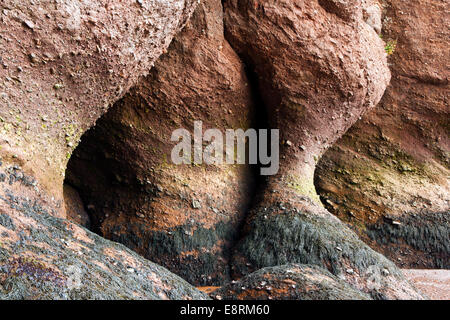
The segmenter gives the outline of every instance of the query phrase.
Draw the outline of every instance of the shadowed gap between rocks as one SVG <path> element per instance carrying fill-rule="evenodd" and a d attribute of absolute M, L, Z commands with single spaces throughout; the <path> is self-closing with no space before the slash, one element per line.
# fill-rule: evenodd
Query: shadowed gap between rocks
<path fill-rule="evenodd" d="M 216 44 L 198 32 L 204 22 L 203 15 L 211 10 L 210 3 L 199 9 L 183 32 L 172 43 L 168 54 L 163 56 L 147 78 L 134 88 L 102 117 L 92 129 L 83 136 L 68 165 L 66 175 L 66 207 L 79 210 L 70 215 L 81 223 L 80 216 L 89 221 L 91 230 L 108 239 L 122 243 L 139 254 L 167 268 L 196 286 L 222 285 L 231 279 L 231 258 L 233 250 L 242 236 L 242 230 L 250 208 L 255 205 L 256 194 L 265 188 L 265 178 L 259 175 L 260 164 L 246 166 L 224 165 L 207 167 L 203 166 L 173 165 L 170 160 L 170 135 L 173 130 L 183 127 L 192 133 L 193 120 L 204 120 L 204 128 L 234 129 L 239 128 L 268 129 L 268 116 L 262 100 L 257 77 L 224 41 L 224 53 L 233 76 L 226 74 L 220 64 L 210 65 L 208 59 L 199 61 L 189 59 L 196 56 L 199 46 L 190 42 L 196 38 L 207 48 L 203 55 L 217 55 Z M 180 63 L 180 59 L 187 61 L 182 65 L 190 71 L 174 75 L 169 70 Z M 210 72 L 205 79 L 195 66 L 199 63 L 206 63 Z M 78 200 L 73 188 L 78 190 L 82 200 Z M 210 25 L 215 30 L 220 30 L 220 26 Z M 229 87 L 225 84 L 229 81 L 235 85 Z M 217 89 L 221 92 L 221 98 L 217 98 Z M 161 164 L 161 155 L 167 159 Z M 220 38 L 220 32 L 213 36 Z M 84 213 L 79 213 L 84 206 Z"/>
<path fill-rule="evenodd" d="M 104 130 L 112 125 L 111 114 L 115 112 L 115 108 L 127 108 L 119 103 L 112 107 L 105 115 L 98 120 L 96 125 L 89 130 L 82 136 L 81 141 L 71 157 L 67 167 L 64 188 L 65 204 L 69 219 L 87 228 L 93 232 L 107 239 L 120 242 L 121 241 L 102 232 L 102 222 L 109 214 L 108 204 L 111 194 L 103 193 L 104 200 L 98 190 L 116 189 L 120 186 L 124 187 L 124 181 L 128 192 L 138 191 L 140 182 L 132 179 L 133 173 L 133 168 L 127 167 L 123 161 L 104 151 L 110 145 L 114 145 L 114 138 L 104 136 L 109 133 Z M 251 127 L 256 130 L 269 128 L 267 113 L 259 92 L 257 76 L 244 64 L 251 92 L 256 108 L 251 117 Z M 266 177 L 260 175 L 261 164 L 251 165 L 251 172 L 254 177 L 254 184 L 250 186 L 251 198 L 250 205 L 247 211 L 256 204 L 257 193 L 265 189 Z M 235 237 L 225 255 L 230 264 L 232 253 L 236 245 L 241 239 L 241 233 L 248 214 L 245 214 L 239 223 Z M 82 181 L 78 175 L 82 172 L 89 172 L 87 180 Z M 127 180 L 123 181 L 123 176 L 128 176 Z M 130 208 L 122 208 L 132 210 L 130 203 Z M 230 270 L 232 265 L 227 265 Z M 270 130 L 268 140 L 270 142 Z M 119 135 L 116 139 L 122 139 Z"/>
<path fill-rule="evenodd" d="M 245 69 L 253 100 L 256 107 L 253 117 L 253 127 L 255 130 L 264 129 L 268 129 L 268 136 L 267 141 L 271 141 L 271 135 L 267 110 L 260 94 L 260 90 L 257 75 L 242 57 L 240 57 Z M 232 270 L 232 257 L 237 245 L 244 235 L 244 229 L 246 221 L 249 216 L 250 210 L 258 203 L 258 193 L 267 188 L 267 177 L 260 174 L 261 164 L 258 156 L 258 164 L 251 166 L 253 174 L 255 178 L 255 184 L 252 190 L 253 195 L 244 218 L 240 222 L 237 236 L 228 253 L 229 269 Z M 268 142 L 268 151 L 270 155 L 272 151 L 270 144 Z M 259 141 L 258 140 L 257 149 L 259 155 L 259 146 Z M 223 4 L 224 0 L 222 0 Z"/>

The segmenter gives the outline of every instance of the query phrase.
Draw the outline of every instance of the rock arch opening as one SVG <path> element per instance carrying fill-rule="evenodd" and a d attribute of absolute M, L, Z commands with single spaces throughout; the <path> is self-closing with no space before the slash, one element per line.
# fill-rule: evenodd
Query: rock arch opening
<path fill-rule="evenodd" d="M 259 175 L 259 165 L 173 165 L 170 161 L 170 129 L 176 129 L 180 125 L 190 128 L 191 122 L 174 123 L 177 113 L 166 114 L 161 106 L 150 107 L 147 88 L 135 88 L 98 120 L 95 126 L 84 134 L 68 163 L 64 187 L 65 200 L 68 217 L 103 237 L 123 244 L 145 257 L 166 267 L 193 283 L 200 285 L 218 285 L 230 279 L 230 264 L 232 250 L 240 237 L 241 229 L 250 206 L 254 204 L 256 190 L 264 188 L 265 179 Z M 256 112 L 248 110 L 246 127 L 254 128 L 267 128 L 267 116 L 263 108 Z M 253 99 L 259 104 L 254 80 L 250 74 L 248 84 Z M 225 110 L 219 109 L 213 112 L 229 113 Z"/>

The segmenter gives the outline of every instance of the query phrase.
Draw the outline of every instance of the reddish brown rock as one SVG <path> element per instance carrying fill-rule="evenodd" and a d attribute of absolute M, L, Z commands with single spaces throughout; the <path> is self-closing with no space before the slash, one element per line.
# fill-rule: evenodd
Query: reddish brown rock
<path fill-rule="evenodd" d="M 197 285 L 220 284 L 230 279 L 230 266 L 236 278 L 264 267 L 294 263 L 313 264 L 329 271 L 364 296 L 380 299 L 423 298 L 406 281 L 395 265 L 366 245 L 338 219 L 322 207 L 313 182 L 316 163 L 325 151 L 367 110 L 377 104 L 389 80 L 383 44 L 378 35 L 380 20 L 376 2 L 360 0 L 274 1 L 225 0 L 225 22 L 228 39 L 256 77 L 263 104 L 255 112 L 243 65 L 223 36 L 221 1 L 211 0 L 200 5 L 193 19 L 147 77 L 143 78 L 194 9 L 194 1 L 149 2 L 128 0 L 120 3 L 79 1 L 22 5 L 9 0 L 1 4 L 0 63 L 0 163 L 0 298 L 155 299 L 181 299 L 207 297 L 173 274 L 139 256 L 149 257 Z M 252 126 L 250 114 L 266 112 L 271 127 L 281 129 L 280 172 L 258 186 L 258 199 L 252 197 L 253 178 L 249 166 L 207 165 L 173 165 L 168 158 L 175 143 L 170 141 L 172 131 L 183 126 L 191 131 L 194 120 L 202 120 L 205 128 L 247 128 Z M 68 181 L 80 191 L 95 232 L 133 248 L 137 253 L 95 235 L 63 218 L 67 216 L 63 199 L 64 171 L 69 157 Z M 421 74 L 410 79 L 442 86 L 447 83 L 437 75 Z M 250 201 L 255 202 L 241 240 L 232 250 Z M 65 196 L 70 216 L 82 206 L 70 192 Z M 97 119 L 138 80 L 142 80 L 107 115 Z M 75 155 L 71 155 L 81 135 L 98 120 L 97 125 L 87 134 Z M 396 43 L 391 40 L 385 50 L 391 53 Z M 298 297 L 296 291 L 279 297 Z M 337 291 L 343 298 L 350 291 Z"/>
<path fill-rule="evenodd" d="M 252 174 L 248 165 L 196 164 L 189 158 L 190 164 L 175 165 L 171 159 L 172 148 L 179 142 L 171 142 L 172 131 L 184 127 L 193 134 L 194 121 L 203 120 L 203 131 L 216 127 L 225 135 L 225 129 L 247 128 L 251 126 L 250 114 L 252 107 L 250 88 L 242 64 L 223 36 L 222 13 L 221 1 L 215 0 L 201 3 L 192 18 L 181 33 L 175 38 L 168 51 L 156 64 L 148 76 L 109 112 L 86 137 L 69 166 L 69 180 L 83 190 L 85 202 L 91 209 L 92 223 L 98 232 L 109 239 L 123 243 L 145 257 L 166 267 L 196 285 L 208 285 L 220 283 L 229 279 L 229 253 L 238 233 L 240 224 L 251 200 Z"/>
<path fill-rule="evenodd" d="M 38 299 L 66 299 L 101 300 L 134 299 L 165 299 L 208 299 L 207 295 L 202 293 L 182 279 L 160 266 L 147 260 L 120 244 L 109 241 L 91 232 L 68 220 L 51 215 L 43 204 L 38 201 L 22 196 L 19 192 L 34 186 L 26 184 L 28 177 L 19 168 L 8 174 L 9 183 L 1 183 L 0 210 L 0 300 L 11 299 L 31 300 Z M 10 169 L 5 166 L 0 166 L 1 175 Z M 22 179 L 16 180 L 17 175 Z"/>
<path fill-rule="evenodd" d="M 386 48 L 391 53 L 389 57 L 393 78 L 380 104 L 372 111 L 366 115 L 331 149 L 322 158 L 316 174 L 316 183 L 326 207 L 341 219 L 351 224 L 361 237 L 374 248 L 384 254 L 402 267 L 417 268 L 449 268 L 450 244 L 450 193 L 449 178 L 450 174 L 449 159 L 450 143 L 449 134 L 449 56 L 447 19 L 448 3 L 433 1 L 384 1 L 383 37 L 387 43 Z"/>
<path fill-rule="evenodd" d="M 68 184 L 64 184 L 64 191 L 63 189 L 65 207 L 66 211 L 67 219 L 77 223 L 82 226 L 88 228 L 90 227 L 90 218 L 86 211 L 84 207 L 84 203 L 83 203 L 77 190 L 76 190 Z"/>
<path fill-rule="evenodd" d="M 6 0 L 0 3 L 0 235 L 0 299 L 111 299 L 126 298 L 157 299 L 161 298 L 184 299 L 206 297 L 194 288 L 165 269 L 148 261 L 120 245 L 109 242 L 64 219 L 63 183 L 66 164 L 80 137 L 107 110 L 108 106 L 122 96 L 148 70 L 188 19 L 198 1 L 185 0 L 158 2 L 128 0 L 119 2 L 103 1 L 35 1 L 26 3 Z M 77 275 L 84 275 L 79 283 Z"/>
<path fill-rule="evenodd" d="M 322 208 L 313 183 L 315 166 L 321 155 L 366 111 L 378 103 L 390 79 L 383 43 L 372 27 L 363 20 L 363 4 L 359 1 L 245 1 L 234 0 L 225 2 L 225 18 L 227 37 L 232 45 L 258 76 L 259 90 L 269 115 L 270 127 L 279 128 L 283 145 L 280 151 L 280 170 L 278 174 L 267 179 L 266 189 L 260 191 L 257 204 L 252 210 L 245 230 L 246 234 L 234 251 L 233 265 L 235 277 L 263 267 L 279 265 L 292 262 L 317 264 L 344 278 L 358 289 L 369 293 L 376 298 L 415 298 L 420 297 L 410 285 L 396 286 L 405 279 L 392 263 L 366 246 L 343 224 Z M 384 273 L 388 274 L 375 287 L 371 285 L 371 276 Z"/>
<path fill-rule="evenodd" d="M 450 300 L 450 270 L 432 270 L 404 269 L 403 272 L 406 278 L 431 299 L 434 300 Z"/>

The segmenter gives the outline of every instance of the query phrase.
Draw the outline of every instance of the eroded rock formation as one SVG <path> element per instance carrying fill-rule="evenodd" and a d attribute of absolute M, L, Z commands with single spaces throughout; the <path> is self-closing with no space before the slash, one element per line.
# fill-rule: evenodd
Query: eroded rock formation
<path fill-rule="evenodd" d="M 265 300 L 269 299 L 278 300 L 370 300 L 369 296 L 355 289 L 343 280 L 338 278 L 322 268 L 312 265 L 288 264 L 283 266 L 267 267 L 250 274 L 211 293 L 211 297 L 218 299 L 245 300 Z"/>
<path fill-rule="evenodd" d="M 197 1 L 141 2 L 130 0 L 117 3 L 106 1 L 81 1 L 61 2 L 43 1 L 25 4 L 7 0 L 1 3 L 0 74 L 1 80 L 1 156 L 4 163 L 20 165 L 27 173 L 38 181 L 38 188 L 49 195 L 47 200 L 52 207 L 61 209 L 55 210 L 55 214 L 64 217 L 62 188 L 66 163 L 84 131 L 92 126 L 101 115 L 136 82 L 139 76 L 148 72 L 153 63 L 167 47 L 175 33 L 184 25 Z"/>
<path fill-rule="evenodd" d="M 0 117 L 1 121 L 0 226 L 0 298 L 24 298 L 28 299 L 51 298 L 199 298 L 206 297 L 190 285 L 163 268 L 143 259 L 122 246 L 110 242 L 86 231 L 64 219 L 63 183 L 66 164 L 81 135 L 120 97 L 136 82 L 139 76 L 146 73 L 189 17 L 197 1 L 176 1 L 154 2 L 129 0 L 120 2 L 100 1 L 47 1 L 31 2 L 3 1 L 0 5 Z M 73 284 L 73 269 L 80 271 L 83 277 L 81 283 Z"/>
<path fill-rule="evenodd" d="M 260 90 L 269 115 L 271 128 L 279 128 L 283 145 L 280 152 L 280 173 L 268 179 L 266 189 L 261 191 L 258 203 L 252 211 L 246 227 L 246 234 L 234 252 L 233 266 L 236 277 L 262 267 L 279 265 L 292 262 L 317 264 L 342 277 L 359 289 L 371 293 L 373 297 L 394 298 L 418 297 L 413 288 L 408 286 L 400 273 L 392 263 L 366 246 L 343 224 L 322 208 L 313 183 L 315 165 L 322 153 L 360 117 L 362 113 L 378 103 L 390 79 L 383 43 L 374 30 L 363 20 L 363 4 L 359 1 L 317 1 L 296 3 L 289 1 L 227 1 L 225 8 L 225 20 L 228 39 L 247 63 L 251 65 L 259 77 Z M 376 288 L 370 285 L 370 278 L 373 273 L 380 274 L 380 283 Z"/>
<path fill-rule="evenodd" d="M 313 184 L 317 161 L 363 114 L 379 102 L 390 80 L 385 50 L 391 53 L 396 42 L 383 43 L 378 34 L 381 29 L 381 7 L 376 0 L 316 0 L 312 1 L 264 0 L 208 0 L 201 3 L 189 23 L 176 37 L 166 53 L 157 59 L 190 16 L 197 2 L 177 0 L 158 2 L 128 0 L 123 2 L 40 2 L 28 7 L 9 1 L 1 3 L 0 72 L 0 136 L 0 298 L 87 298 L 202 299 L 208 297 L 165 268 L 196 285 L 224 285 L 216 294 L 226 298 L 331 299 L 422 299 L 393 263 L 364 243 L 344 223 L 324 208 Z M 195 164 L 174 165 L 169 157 L 176 142 L 170 140 L 174 129 L 185 128 L 193 132 L 194 121 L 202 120 L 204 129 L 248 129 L 266 121 L 271 128 L 281 129 L 280 173 L 260 180 L 249 165 Z M 421 129 L 411 135 L 411 143 L 442 114 L 442 98 L 448 80 L 429 69 L 413 77 L 411 64 L 405 62 L 394 70 L 400 86 L 445 88 L 434 97 L 431 92 L 420 101 L 434 103 L 432 117 L 409 113 Z M 438 139 L 426 149 L 447 162 L 444 142 Z M 384 100 L 397 105 L 402 92 L 390 91 Z M 65 218 L 89 227 L 104 237 L 125 244 L 128 248 L 96 235 Z M 430 175 L 447 171 L 435 160 Z M 390 22 L 393 34 L 399 34 L 403 24 Z M 394 109 L 385 108 L 395 122 Z M 65 168 L 70 157 L 64 189 Z M 83 142 L 74 150 L 84 132 Z M 445 129 L 445 121 L 436 134 Z M 377 140 L 380 149 L 387 146 Z"/>
<path fill-rule="evenodd" d="M 203 121 L 203 133 L 208 129 L 219 129 L 225 137 L 225 129 L 252 127 L 252 102 L 250 88 L 242 63 L 224 38 L 222 11 L 220 0 L 202 2 L 185 28 L 174 40 L 168 51 L 156 64 L 148 76 L 109 112 L 86 137 L 70 164 L 68 181 L 84 190 L 85 204 L 89 206 L 94 225 L 103 236 L 126 245 L 147 258 L 163 265 L 192 283 L 199 285 L 221 284 L 230 279 L 229 272 L 229 254 L 252 197 L 253 180 L 250 166 L 219 164 L 195 164 L 193 153 L 188 164 L 175 165 L 171 159 L 171 151 L 178 141 L 171 142 L 172 132 L 183 127 L 193 134 L 194 121 Z M 210 143 L 203 142 L 204 147 Z"/>
<path fill-rule="evenodd" d="M 323 156 L 317 171 L 316 182 L 326 207 L 341 219 L 352 224 L 362 238 L 374 248 L 385 254 L 400 266 L 414 268 L 449 268 L 450 244 L 450 220 L 449 153 L 450 149 L 449 130 L 449 79 L 448 14 L 448 3 L 431 1 L 392 1 L 384 1 L 383 36 L 391 53 L 389 59 L 393 76 L 391 83 L 379 105 L 355 124 L 347 134 Z"/>

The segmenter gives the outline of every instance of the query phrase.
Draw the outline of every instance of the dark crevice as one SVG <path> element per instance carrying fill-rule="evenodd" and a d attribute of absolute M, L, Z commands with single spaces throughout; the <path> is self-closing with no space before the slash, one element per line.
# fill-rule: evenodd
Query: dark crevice
<path fill-rule="evenodd" d="M 130 143 L 129 128 L 115 118 L 116 108 L 120 108 L 125 113 L 127 108 L 132 108 L 132 104 L 123 102 L 129 95 L 118 102 L 104 115 L 98 120 L 96 125 L 84 134 L 79 145 L 69 161 L 66 172 L 66 183 L 78 191 L 90 220 L 89 229 L 101 236 L 125 244 L 131 249 L 144 256 L 146 252 L 138 252 L 139 248 L 156 245 L 155 254 L 159 251 L 167 253 L 175 250 L 164 239 L 172 236 L 159 232 L 153 236 L 140 234 L 131 224 L 127 224 L 127 215 L 139 208 L 144 208 L 148 203 L 136 201 L 137 197 L 144 199 L 147 195 L 147 191 L 137 179 L 137 174 L 126 159 L 132 159 L 138 156 L 131 154 L 124 155 L 116 154 L 114 150 L 124 150 L 124 145 Z M 248 183 L 251 202 L 245 210 L 246 214 L 241 217 L 238 227 L 231 232 L 232 236 L 226 240 L 230 242 L 224 250 L 223 254 L 228 263 L 227 267 L 232 275 L 232 258 L 234 250 L 244 235 L 244 228 L 251 210 L 257 205 L 258 199 L 257 195 L 266 189 L 267 180 L 265 176 L 260 175 L 261 164 L 251 165 L 251 173 L 254 183 Z M 251 128 L 256 129 L 270 129 L 269 118 L 261 93 L 258 77 L 250 63 L 241 57 L 245 70 L 253 101 Z M 113 227 L 109 226 L 109 234 L 102 229 L 105 216 L 119 214 L 125 212 L 124 225 Z M 126 238 L 123 234 L 114 235 L 116 227 L 119 233 L 120 227 L 128 233 Z M 158 201 L 157 190 L 155 195 L 149 195 L 151 201 Z M 185 229 L 181 229 L 173 232 L 183 234 Z M 189 275 L 179 274 L 189 281 Z M 149 258 L 171 269 L 156 259 Z M 200 241 L 205 241 L 210 235 Z M 122 141 L 126 136 L 127 142 Z M 125 148 L 126 152 L 133 153 Z M 176 210 L 181 208 L 170 208 Z"/>
<path fill-rule="evenodd" d="M 76 185 L 70 183 L 68 179 L 65 179 L 63 186 L 64 198 L 67 213 L 69 219 L 74 221 L 91 231 L 98 234 L 94 229 L 92 222 L 92 215 L 90 214 L 85 202 L 81 196 L 82 192 Z"/>
<path fill-rule="evenodd" d="M 230 247 L 228 257 L 229 267 L 231 276 L 233 274 L 232 259 L 235 249 L 244 236 L 245 232 L 244 233 L 245 226 L 250 216 L 250 211 L 258 204 L 258 194 L 260 194 L 262 190 L 266 189 L 267 181 L 267 177 L 260 174 L 261 164 L 259 163 L 255 165 L 251 165 L 251 169 L 254 181 L 254 184 L 251 190 L 251 201 L 246 213 L 238 226 L 236 237 Z M 241 60 L 244 66 L 254 105 L 252 124 L 252 128 L 256 130 L 269 128 L 268 114 L 263 102 L 259 89 L 258 76 L 243 60 Z M 258 154 L 259 152 L 259 141 L 258 143 Z M 270 142 L 270 135 L 268 138 Z"/>
<path fill-rule="evenodd" d="M 224 36 L 232 48 L 239 57 L 243 65 L 251 92 L 253 103 L 253 115 L 252 124 L 254 129 L 258 131 L 260 129 L 270 129 L 270 124 L 268 110 L 261 94 L 261 89 L 258 75 L 255 71 L 255 69 L 249 58 L 244 56 L 236 49 L 228 38 L 227 31 L 227 27 L 224 20 Z M 252 198 L 247 211 L 238 228 L 236 240 L 234 242 L 230 247 L 229 257 L 228 258 L 231 277 L 233 277 L 233 255 L 237 247 L 246 234 L 245 227 L 250 218 L 252 209 L 257 206 L 260 200 L 258 196 L 267 188 L 268 177 L 260 174 L 261 164 L 260 163 L 251 166 L 254 179 L 254 186 L 252 190 Z M 225 10 L 226 0 L 222 0 L 222 4 L 225 16 Z M 268 141 L 270 141 L 270 130 L 268 130 Z M 258 155 L 259 153 L 259 141 L 258 143 Z M 271 152 L 269 143 L 269 153 Z"/>
<path fill-rule="evenodd" d="M 108 112 L 98 119 L 96 125 L 84 133 L 78 146 L 74 151 L 67 165 L 65 183 L 77 190 L 82 200 L 86 212 L 90 219 L 90 224 L 89 229 L 93 232 L 103 237 L 105 236 L 102 232 L 101 227 L 102 219 L 104 215 L 104 209 L 109 207 L 111 196 L 106 194 L 102 194 L 102 191 L 111 191 L 119 187 L 121 183 L 117 177 L 117 172 L 122 172 L 127 169 L 110 154 L 112 147 L 109 137 L 116 134 L 109 129 L 112 127 L 110 116 L 120 104 L 120 100 L 108 110 Z"/>

